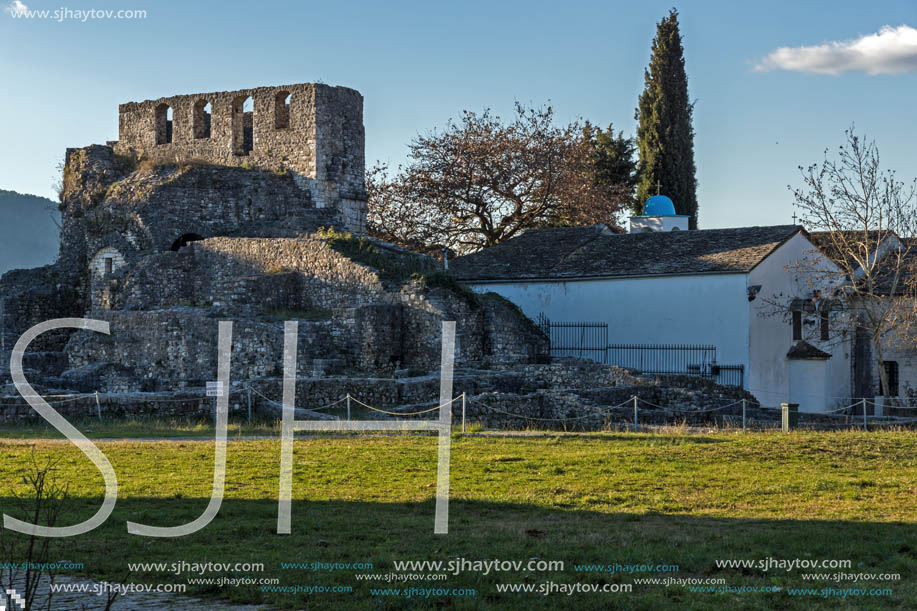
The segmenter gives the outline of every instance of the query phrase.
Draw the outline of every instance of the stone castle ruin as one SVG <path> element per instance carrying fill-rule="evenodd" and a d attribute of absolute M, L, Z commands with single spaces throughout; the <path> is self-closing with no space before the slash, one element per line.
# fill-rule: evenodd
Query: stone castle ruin
<path fill-rule="evenodd" d="M 196 161 L 214 165 L 263 169 L 275 172 L 289 172 L 316 208 L 332 208 L 340 213 L 343 226 L 356 233 L 365 230 L 365 207 L 363 100 L 360 93 L 352 89 L 321 84 L 298 84 L 225 92 L 174 96 L 141 102 L 129 102 L 119 106 L 119 141 L 108 143 L 116 154 L 170 162 Z"/>
<path fill-rule="evenodd" d="M 52 266 L 7 272 L 0 281 L 1 338 L 5 364 L 16 340 L 31 326 L 54 318 L 83 317 L 109 321 L 111 336 L 84 331 L 54 331 L 38 337 L 26 353 L 27 376 L 36 387 L 63 393 L 196 393 L 215 375 L 218 320 L 234 320 L 232 379 L 269 391 L 280 382 L 284 320 L 299 320 L 298 376 L 310 380 L 308 404 L 335 399 L 372 376 L 422 376 L 439 366 L 441 321 L 457 320 L 458 365 L 532 361 L 538 349 L 539 333 L 514 307 L 495 296 L 478 297 L 448 279 L 432 259 L 362 235 L 365 216 L 363 96 L 351 89 L 312 83 L 219 93 L 176 96 L 120 106 L 119 141 L 67 150 L 61 196 L 62 227 L 59 258 Z M 0 397 L 15 397 L 6 366 L 0 375 Z M 409 384 L 385 401 L 400 402 L 417 390 Z M 15 414 L 34 414 L 25 406 Z"/>
<path fill-rule="evenodd" d="M 214 406 L 204 395 L 205 382 L 216 377 L 218 321 L 233 320 L 231 407 L 244 410 L 245 394 L 254 398 L 256 410 L 276 407 L 282 385 L 284 321 L 298 320 L 297 406 L 320 407 L 339 401 L 347 393 L 375 406 L 403 409 L 438 399 L 442 321 L 457 321 L 455 389 L 469 393 L 469 413 L 498 425 L 525 426 L 517 417 L 480 412 L 486 400 L 516 411 L 557 420 L 573 414 L 577 422 L 600 426 L 613 412 L 601 406 L 619 404 L 633 393 L 634 376 L 598 364 L 543 364 L 545 337 L 514 305 L 494 294 L 476 294 L 460 285 L 432 259 L 365 236 L 364 134 L 361 95 L 355 90 L 315 83 L 216 93 L 175 96 L 120 105 L 119 141 L 67 150 L 60 197 L 61 237 L 58 261 L 42 268 L 9 271 L 0 280 L 0 419 L 35 418 L 36 414 L 16 393 L 9 373 L 10 350 L 24 332 L 40 322 L 68 317 L 109 321 L 111 335 L 62 329 L 40 335 L 25 352 L 26 378 L 40 394 L 73 396 L 54 406 L 69 418 L 101 413 L 207 414 Z M 670 397 L 653 382 L 640 382 L 651 401 L 664 402 Z M 588 407 L 591 420 L 575 415 Z"/>

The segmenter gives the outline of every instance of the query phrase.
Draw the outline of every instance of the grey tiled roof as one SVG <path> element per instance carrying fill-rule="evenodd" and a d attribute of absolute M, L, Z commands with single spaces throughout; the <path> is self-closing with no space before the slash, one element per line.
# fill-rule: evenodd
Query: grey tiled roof
<path fill-rule="evenodd" d="M 449 269 L 457 279 L 465 281 L 547 279 L 712 273 L 738 273 L 750 271 L 778 246 L 803 228 L 795 225 L 627 234 L 615 234 L 602 224 L 584 227 L 532 229 L 511 240 L 453 260 Z"/>
<path fill-rule="evenodd" d="M 827 231 L 816 231 L 808 232 L 808 238 L 821 252 L 840 266 L 845 270 L 855 269 L 859 266 L 847 253 L 843 252 L 843 247 L 850 249 L 866 248 L 867 252 L 875 253 L 880 243 L 895 234 L 889 231 L 867 231 L 869 232 L 847 230 L 831 232 Z M 832 240 L 832 233 L 841 237 Z M 836 247 L 842 245 L 841 249 Z"/>
<path fill-rule="evenodd" d="M 912 294 L 917 288 L 917 241 L 911 237 L 900 238 L 890 230 L 880 231 L 869 231 L 866 235 L 861 231 L 844 231 L 846 238 L 841 243 L 851 249 L 860 249 L 873 255 L 877 252 L 881 241 L 890 238 L 897 238 L 906 252 L 902 251 L 889 250 L 883 259 L 879 260 L 872 273 L 874 284 L 871 290 L 866 288 L 863 280 L 858 281 L 864 292 L 871 292 L 877 295 L 889 295 L 895 280 L 895 276 L 899 274 L 895 291 L 896 295 Z M 831 239 L 829 232 L 811 232 L 808 239 L 845 271 L 860 269 L 859 265 L 853 258 L 837 249 Z M 895 252 L 904 252 L 900 262 Z"/>

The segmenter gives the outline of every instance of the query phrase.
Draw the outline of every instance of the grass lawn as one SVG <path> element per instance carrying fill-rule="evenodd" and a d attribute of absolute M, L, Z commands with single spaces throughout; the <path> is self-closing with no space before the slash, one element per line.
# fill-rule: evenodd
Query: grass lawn
<path fill-rule="evenodd" d="M 156 539 L 127 535 L 125 521 L 172 527 L 195 519 L 206 507 L 212 480 L 213 444 L 183 440 L 156 442 L 117 441 L 99 444 L 114 466 L 120 485 L 118 505 L 108 521 L 90 534 L 58 540 L 57 557 L 84 564 L 86 575 L 136 582 L 185 583 L 190 574 L 178 576 L 167 571 L 126 572 L 128 562 L 265 563 L 264 573 L 218 573 L 204 576 L 277 577 L 282 585 L 351 587 L 349 592 L 298 593 L 261 592 L 261 586 L 189 587 L 189 593 L 287 608 L 506 608 L 749 609 L 917 609 L 917 433 L 891 432 L 768 433 L 549 435 L 535 438 L 456 436 L 452 442 L 449 535 L 433 535 L 436 458 L 436 438 L 422 435 L 298 436 L 295 444 L 292 535 L 276 535 L 280 441 L 273 439 L 229 443 L 225 498 L 217 518 L 201 532 L 178 539 Z M 69 483 L 72 500 L 60 526 L 85 519 L 97 510 L 103 490 L 102 476 L 72 444 L 47 440 L 21 441 L 0 441 L 0 507 L 14 516 L 10 495 L 26 493 L 22 480 L 32 457 L 60 457 L 55 480 Z M 368 582 L 355 579 L 355 573 L 394 573 L 393 560 L 450 560 L 458 557 L 470 560 L 562 560 L 563 571 L 461 573 L 444 581 Z M 691 592 L 688 587 L 634 584 L 632 593 L 543 595 L 497 592 L 497 583 L 628 584 L 646 577 L 722 578 L 728 586 L 780 586 L 781 592 L 729 594 Z M 900 581 L 858 582 L 802 579 L 807 570 L 716 568 L 715 559 L 851 560 L 847 573 L 898 573 Z M 402 597 L 371 594 L 370 589 L 411 588 L 473 588 L 475 596 Z M 891 596 L 792 596 L 786 588 L 891 588 Z M 677 564 L 678 571 L 628 573 L 575 569 L 574 564 Z M 373 563 L 371 571 L 283 569 L 281 563 Z"/>
<path fill-rule="evenodd" d="M 108 439 L 195 438 L 214 438 L 214 423 L 198 419 L 179 418 L 171 419 L 150 419 L 98 420 L 89 418 L 82 420 L 72 420 L 72 424 L 90 439 Z M 0 439 L 63 439 L 62 435 L 46 421 L 42 420 L 0 428 Z M 241 420 L 227 424 L 227 439 L 242 436 L 280 436 L 280 421 L 261 422 L 257 421 L 251 423 Z"/>
<path fill-rule="evenodd" d="M 69 421 L 89 439 L 121 439 L 214 438 L 215 428 L 212 420 L 196 418 L 174 418 L 168 419 L 154 418 L 116 419 L 105 418 L 101 421 L 91 417 L 80 420 L 75 419 Z M 257 418 L 250 422 L 243 417 L 231 416 L 227 428 L 227 439 L 245 437 L 281 437 L 281 421 L 277 419 L 268 420 Z M 0 428 L 0 439 L 63 439 L 61 433 L 44 420 L 31 420 L 24 423 L 18 423 Z M 351 420 L 372 418 L 370 411 L 358 405 L 351 405 Z M 342 406 L 322 411 L 342 418 L 346 416 L 346 408 Z"/>

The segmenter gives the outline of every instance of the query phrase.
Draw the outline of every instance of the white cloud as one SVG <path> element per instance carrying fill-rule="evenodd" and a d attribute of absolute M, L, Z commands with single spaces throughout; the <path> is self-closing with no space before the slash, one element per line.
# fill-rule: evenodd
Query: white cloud
<path fill-rule="evenodd" d="M 11 13 L 16 13 L 18 14 L 29 10 L 28 6 L 24 4 L 21 0 L 14 0 L 7 5 L 6 10 Z"/>
<path fill-rule="evenodd" d="M 796 47 L 780 47 L 769 54 L 755 66 L 755 71 L 781 70 L 836 75 L 851 71 L 861 71 L 872 75 L 885 74 L 894 74 L 917 71 L 917 29 L 906 25 L 896 27 L 884 26 L 876 33 L 845 41 L 831 41 L 820 45 Z"/>

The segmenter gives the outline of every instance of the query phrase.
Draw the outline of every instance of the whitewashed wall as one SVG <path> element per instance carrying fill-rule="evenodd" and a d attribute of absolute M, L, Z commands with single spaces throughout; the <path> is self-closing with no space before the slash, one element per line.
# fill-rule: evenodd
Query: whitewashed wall
<path fill-rule="evenodd" d="M 789 388 L 788 395 L 785 401 L 799 404 L 800 411 L 818 413 L 831 409 L 831 404 L 828 379 L 828 364 L 831 360 L 803 360 L 797 359 L 788 362 L 788 381 Z"/>
<path fill-rule="evenodd" d="M 894 329 L 884 336 L 882 344 L 883 359 L 887 361 L 894 361 L 898 363 L 899 371 L 899 398 L 909 400 L 910 405 L 917 405 L 917 345 L 908 321 L 916 306 L 912 299 L 898 297 L 897 302 L 901 310 L 901 323 Z M 863 364 L 872 370 L 877 392 L 879 387 L 879 379 L 878 364 L 871 349 L 872 358 L 869 363 Z"/>
<path fill-rule="evenodd" d="M 524 313 L 533 319 L 543 312 L 554 321 L 584 321 L 609 323 L 609 343 L 695 344 L 712 344 L 716 346 L 718 362 L 725 364 L 744 364 L 748 371 L 748 309 L 745 274 L 711 274 L 549 282 L 494 283 L 469 285 L 476 291 L 498 293 L 520 306 Z"/>
<path fill-rule="evenodd" d="M 786 308 L 793 298 L 803 298 L 811 294 L 810 275 L 798 273 L 797 263 L 806 260 L 810 270 L 815 248 L 802 234 L 797 234 L 781 246 L 748 274 L 748 286 L 761 285 L 761 290 L 751 304 L 750 333 L 750 365 L 747 376 L 748 388 L 763 404 L 775 406 L 790 399 L 790 382 L 789 361 L 785 356 L 793 344 L 791 318 Z M 832 339 L 827 342 L 820 341 L 820 329 L 817 315 L 811 315 L 812 324 L 803 324 L 803 338 L 811 344 L 833 355 L 826 365 L 824 392 L 813 391 L 810 403 L 802 400 L 797 386 L 796 398 L 800 398 L 800 411 L 821 411 L 845 405 L 844 397 L 850 397 L 850 357 L 851 335 L 847 329 L 840 329 L 837 316 L 832 316 L 831 327 Z"/>
<path fill-rule="evenodd" d="M 718 362 L 725 364 L 743 364 L 745 368 L 745 385 L 763 404 L 775 406 L 790 400 L 790 361 L 785 356 L 793 344 L 791 319 L 785 308 L 793 298 L 806 298 L 814 288 L 796 267 L 799 262 L 814 255 L 816 249 L 803 235 L 795 235 L 749 273 L 622 278 L 597 280 L 553 281 L 471 284 L 473 289 L 480 292 L 493 291 L 516 303 L 533 320 L 542 312 L 555 321 L 588 321 L 608 323 L 610 343 L 689 344 L 712 344 L 716 346 Z M 794 393 L 802 411 L 822 411 L 842 406 L 850 395 L 850 357 L 851 335 L 834 316 L 831 322 L 831 340 L 821 342 L 818 316 L 811 315 L 812 324 L 803 324 L 804 339 L 833 356 L 823 366 L 822 382 L 813 381 L 809 389 L 801 382 L 795 384 Z M 748 288 L 757 285 L 762 286 L 754 301 L 748 302 Z M 810 402 L 799 399 L 806 394 L 811 395 Z M 902 367 L 902 387 L 906 377 Z"/>

